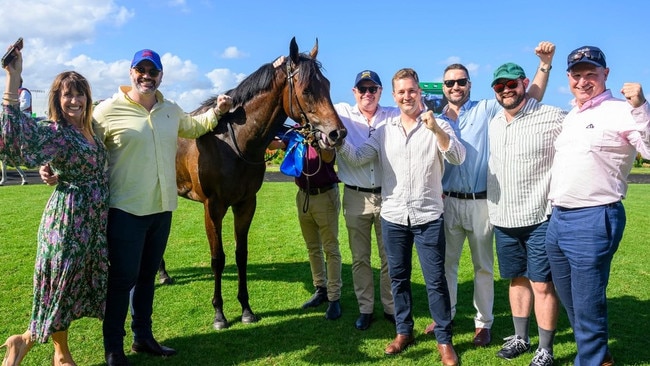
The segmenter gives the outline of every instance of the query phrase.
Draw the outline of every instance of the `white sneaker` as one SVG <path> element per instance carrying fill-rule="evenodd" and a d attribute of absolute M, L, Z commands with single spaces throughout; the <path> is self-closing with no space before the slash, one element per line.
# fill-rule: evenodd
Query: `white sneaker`
<path fill-rule="evenodd" d="M 553 356 L 548 350 L 539 348 L 541 349 L 537 349 L 536 353 L 530 364 L 530 366 L 552 366 L 553 364 Z"/>

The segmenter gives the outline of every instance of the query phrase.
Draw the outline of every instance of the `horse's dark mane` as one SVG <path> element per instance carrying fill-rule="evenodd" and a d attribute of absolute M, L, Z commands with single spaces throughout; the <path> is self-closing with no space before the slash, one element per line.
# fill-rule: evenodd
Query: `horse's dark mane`
<path fill-rule="evenodd" d="M 255 96 L 272 88 L 277 70 L 273 67 L 272 63 L 267 63 L 241 81 L 239 85 L 235 88 L 227 91 L 225 94 L 230 95 L 233 100 L 233 106 L 243 105 Z M 298 67 L 298 84 L 307 84 L 314 75 L 320 79 L 320 75 L 318 72 L 322 66 L 318 60 L 313 59 L 306 54 L 302 53 L 299 56 L 300 60 Z M 200 107 L 193 112 L 194 114 L 203 112 L 216 105 L 218 96 L 213 96 L 203 102 Z M 283 64 L 276 69 L 286 70 L 286 63 L 291 61 L 288 56 Z"/>

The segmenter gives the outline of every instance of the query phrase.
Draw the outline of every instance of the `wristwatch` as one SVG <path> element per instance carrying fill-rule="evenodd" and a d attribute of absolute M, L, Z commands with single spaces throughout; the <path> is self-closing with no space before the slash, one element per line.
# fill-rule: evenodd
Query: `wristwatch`
<path fill-rule="evenodd" d="M 543 73 L 547 73 L 552 69 L 552 65 L 549 65 L 548 68 L 540 67 L 540 71 L 545 72 Z"/>

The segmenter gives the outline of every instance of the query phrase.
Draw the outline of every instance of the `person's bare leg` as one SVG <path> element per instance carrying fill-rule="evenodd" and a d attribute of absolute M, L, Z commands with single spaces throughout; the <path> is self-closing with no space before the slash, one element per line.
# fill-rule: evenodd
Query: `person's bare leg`
<path fill-rule="evenodd" d="M 73 359 L 68 346 L 68 334 L 67 330 L 63 331 L 55 332 L 52 336 L 55 351 L 54 354 L 54 366 L 77 366 Z"/>
<path fill-rule="evenodd" d="M 532 308 L 533 300 L 533 292 L 529 280 L 524 277 L 518 277 L 511 280 L 509 290 L 509 298 L 512 316 L 521 317 L 529 317 Z"/>
<path fill-rule="evenodd" d="M 540 333 L 540 348 L 544 348 L 548 350 L 552 353 L 553 349 L 553 336 L 555 332 L 557 323 L 559 307 L 559 301 L 555 291 L 554 284 L 551 282 L 531 282 L 532 287 L 534 294 L 534 309 L 538 327 L 548 332 L 546 337 L 544 337 Z"/>

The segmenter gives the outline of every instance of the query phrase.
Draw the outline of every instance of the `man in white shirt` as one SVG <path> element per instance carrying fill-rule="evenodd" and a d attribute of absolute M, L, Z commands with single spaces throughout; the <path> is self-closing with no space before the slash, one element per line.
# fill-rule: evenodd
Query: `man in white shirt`
<path fill-rule="evenodd" d="M 394 308 L 387 262 L 381 232 L 380 212 L 381 208 L 381 184 L 382 170 L 378 160 L 374 160 L 359 166 L 354 165 L 343 159 L 338 159 L 338 178 L 344 183 L 343 207 L 352 258 L 352 275 L 355 294 L 358 302 L 360 314 L 355 323 L 355 327 L 360 330 L 368 329 L 373 319 L 374 300 L 375 295 L 373 270 L 371 264 L 372 240 L 371 235 L 374 224 L 378 252 L 380 260 L 380 297 L 386 319 L 394 323 Z M 357 104 L 353 106 L 346 103 L 337 103 L 335 108 L 348 133 L 345 141 L 355 147 L 360 146 L 379 128 L 385 124 L 387 120 L 400 114 L 399 109 L 394 107 L 381 107 L 379 103 L 383 88 L 378 74 L 370 70 L 363 70 L 357 74 L 352 90 Z"/>
<path fill-rule="evenodd" d="M 399 354 L 414 342 L 411 287 L 412 251 L 415 243 L 427 290 L 430 314 L 436 323 L 434 331 L 443 365 L 458 365 L 458 358 L 452 344 L 451 314 L 449 293 L 444 271 L 445 242 L 442 213 L 443 209 L 441 180 L 444 168 L 443 159 L 453 164 L 461 164 L 465 156 L 465 148 L 458 140 L 448 123 L 434 118 L 432 111 L 422 113 L 421 94 L 417 73 L 411 69 L 401 69 L 392 77 L 393 97 L 401 112 L 399 116 L 391 119 L 371 135 L 363 145 L 355 149 L 347 141 L 338 150 L 341 158 L 358 165 L 378 159 L 382 168 L 382 206 L 381 210 L 382 234 L 388 261 L 391 286 L 395 305 L 396 337 L 384 350 L 387 355 Z"/>

